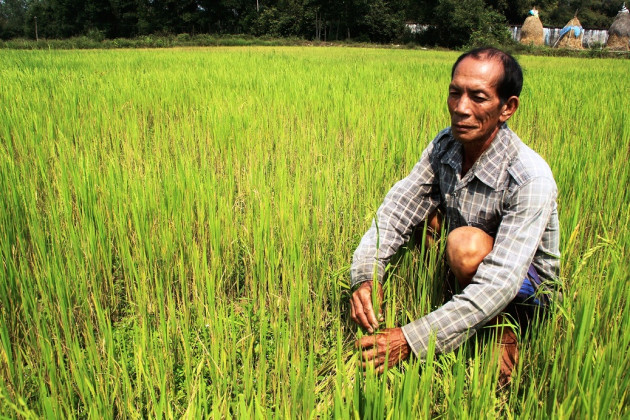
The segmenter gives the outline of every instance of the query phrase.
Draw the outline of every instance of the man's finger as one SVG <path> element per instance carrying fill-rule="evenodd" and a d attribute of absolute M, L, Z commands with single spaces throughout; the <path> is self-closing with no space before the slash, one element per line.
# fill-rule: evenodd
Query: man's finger
<path fill-rule="evenodd" d="M 384 372 L 385 366 L 385 357 L 379 355 L 375 355 L 375 357 L 370 360 L 366 360 L 362 362 L 362 366 L 364 370 L 369 366 L 373 367 L 375 371 L 375 373 L 381 374 Z"/>
<path fill-rule="evenodd" d="M 370 326 L 374 328 L 378 328 L 378 323 L 371 300 L 371 296 L 362 295 L 362 304 Z"/>
<path fill-rule="evenodd" d="M 374 336 L 365 336 L 360 339 L 356 341 L 356 347 L 360 349 L 366 350 L 376 346 L 376 337 Z"/>
<path fill-rule="evenodd" d="M 374 347 L 371 348 L 366 350 L 362 350 L 361 353 L 361 357 L 363 361 L 368 362 L 372 360 L 377 356 L 378 350 Z"/>
<path fill-rule="evenodd" d="M 386 366 L 384 362 L 377 367 L 375 368 L 375 372 L 380 375 L 381 374 L 384 372 Z"/>
<path fill-rule="evenodd" d="M 373 332 L 371 325 L 366 317 L 365 310 L 363 306 L 360 298 L 355 295 L 353 299 L 355 311 L 355 315 L 358 319 L 357 323 L 361 326 L 367 329 L 369 333 Z"/>
<path fill-rule="evenodd" d="M 351 313 L 351 318 L 356 324 L 358 321 L 356 315 L 355 309 L 354 306 L 353 299 L 350 299 Z"/>
<path fill-rule="evenodd" d="M 376 370 L 378 369 L 382 362 L 381 358 L 378 357 L 378 355 L 374 355 L 376 356 L 369 360 L 363 360 L 362 362 L 362 366 L 364 370 L 369 366 L 370 366 Z"/>

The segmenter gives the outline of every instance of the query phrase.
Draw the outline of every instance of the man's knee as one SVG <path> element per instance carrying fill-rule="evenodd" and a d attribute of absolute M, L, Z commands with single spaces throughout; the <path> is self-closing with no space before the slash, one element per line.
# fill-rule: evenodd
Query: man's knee
<path fill-rule="evenodd" d="M 483 259 L 489 254 L 492 249 L 494 242 L 492 237 L 480 229 L 468 226 L 464 226 L 451 231 L 447 238 L 446 252 L 448 264 L 455 275 L 461 287 L 464 287 L 469 284 L 476 272 Z"/>

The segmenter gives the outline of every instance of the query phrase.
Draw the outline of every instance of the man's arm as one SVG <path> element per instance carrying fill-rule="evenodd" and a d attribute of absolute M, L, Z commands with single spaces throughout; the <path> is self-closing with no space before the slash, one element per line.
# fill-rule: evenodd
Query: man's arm
<path fill-rule="evenodd" d="M 439 193 L 439 187 L 432 162 L 432 153 L 438 136 L 424 151 L 421 158 L 406 178 L 396 183 L 386 196 L 376 215 L 371 227 L 363 237 L 354 254 L 351 270 L 351 280 L 353 288 L 360 285 L 354 292 L 350 300 L 352 319 L 371 334 L 378 326 L 378 316 L 381 312 L 382 292 L 381 282 L 388 262 L 400 246 L 408 240 L 414 227 L 427 217 L 438 205 L 436 198 Z M 372 304 L 373 288 L 378 290 L 377 300 Z"/>
<path fill-rule="evenodd" d="M 378 210 L 370 228 L 363 237 L 353 256 L 353 260 L 351 268 L 351 281 L 353 288 L 364 281 L 375 280 L 382 281 L 387 264 L 391 258 L 402 244 L 408 241 L 414 227 L 427 218 L 429 214 L 438 207 L 439 185 L 432 162 L 432 154 L 435 143 L 435 139 L 425 150 L 420 159 L 407 177 L 396 183 L 388 193 Z"/>
<path fill-rule="evenodd" d="M 436 335 L 436 352 L 447 352 L 459 346 L 482 326 L 498 314 L 517 294 L 554 208 L 557 191 L 555 183 L 552 178 L 538 177 L 521 186 L 508 199 L 502 221 L 499 227 L 493 248 L 480 265 L 470 285 L 443 306 L 423 317 L 401 328 L 414 353 L 420 357 L 425 357 L 431 334 Z"/>

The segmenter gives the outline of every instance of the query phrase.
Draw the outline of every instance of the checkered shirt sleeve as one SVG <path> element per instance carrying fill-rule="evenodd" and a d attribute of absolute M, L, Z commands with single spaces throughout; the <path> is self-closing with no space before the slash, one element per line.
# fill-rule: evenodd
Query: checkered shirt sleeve
<path fill-rule="evenodd" d="M 424 151 L 419 161 L 408 176 L 396 183 L 386 196 L 383 203 L 379 208 L 370 228 L 363 237 L 353 256 L 353 262 L 351 268 L 351 281 L 353 287 L 365 281 L 375 278 L 382 281 L 388 262 L 402 244 L 408 241 L 415 226 L 427 218 L 430 213 L 436 209 L 439 203 L 439 187 L 436 177 L 436 168 L 431 162 L 430 157 L 433 150 L 434 141 Z"/>
<path fill-rule="evenodd" d="M 494 317 L 509 303 L 514 299 L 522 283 L 555 205 L 556 191 L 555 182 L 543 177 L 537 177 L 515 190 L 507 202 L 509 206 L 499 227 L 493 249 L 484 259 L 470 285 L 443 306 L 425 316 L 402 327 L 403 332 L 414 353 L 420 357 L 425 357 L 430 338 L 434 335 L 436 342 L 436 353 L 447 352 L 456 348 Z"/>

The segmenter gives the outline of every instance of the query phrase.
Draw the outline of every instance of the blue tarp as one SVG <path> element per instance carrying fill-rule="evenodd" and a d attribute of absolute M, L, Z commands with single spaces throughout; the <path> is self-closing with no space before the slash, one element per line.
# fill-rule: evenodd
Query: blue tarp
<path fill-rule="evenodd" d="M 581 32 L 582 32 L 582 28 L 578 26 L 565 26 L 560 32 L 560 38 L 562 38 L 565 34 L 571 30 L 573 30 L 575 38 L 579 37 Z"/>

